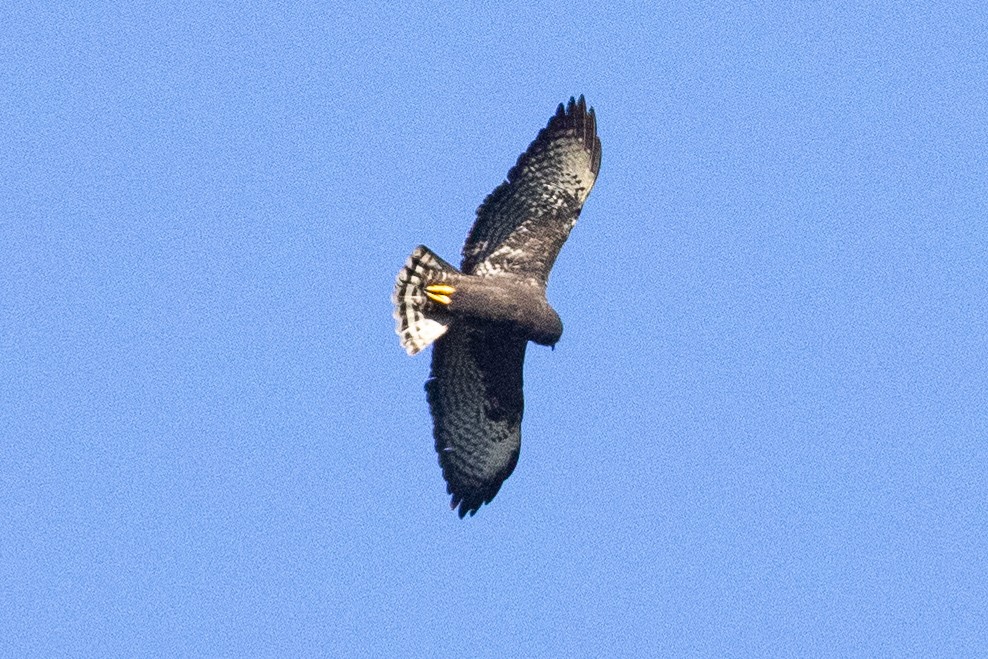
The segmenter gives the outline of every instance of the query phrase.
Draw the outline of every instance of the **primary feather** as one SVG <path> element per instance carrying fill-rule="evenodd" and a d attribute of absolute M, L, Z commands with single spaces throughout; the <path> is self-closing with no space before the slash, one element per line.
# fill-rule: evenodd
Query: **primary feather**
<path fill-rule="evenodd" d="M 418 247 L 398 275 L 393 296 L 398 335 L 410 355 L 433 343 L 432 366 L 426 389 L 434 424 L 435 445 L 453 507 L 462 518 L 490 502 L 517 464 L 521 443 L 524 353 L 529 340 L 553 346 L 563 332 L 561 322 L 544 297 L 549 273 L 596 180 L 601 160 L 601 144 L 596 132 L 596 117 L 582 96 L 560 106 L 501 183 L 482 203 L 465 243 L 459 272 L 423 246 Z"/>

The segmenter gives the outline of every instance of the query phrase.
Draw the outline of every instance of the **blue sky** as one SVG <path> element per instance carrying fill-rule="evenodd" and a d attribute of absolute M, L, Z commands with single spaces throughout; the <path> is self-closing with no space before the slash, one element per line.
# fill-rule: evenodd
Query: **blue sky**
<path fill-rule="evenodd" d="M 5 655 L 639 656 L 984 654 L 988 649 L 988 485 L 985 477 L 988 200 L 988 14 L 981 4 L 773 3 L 542 3 L 362 5 L 40 3 L 3 9 L 0 37 L 0 524 L 0 647 Z M 419 242 L 455 262 L 475 210 L 561 102 L 582 92 L 596 109 L 604 157 L 597 185 L 553 272 L 548 295 L 566 325 L 555 351 L 532 346 L 526 364 L 526 410 L 520 463 L 493 503 L 464 521 L 451 512 L 434 451 L 423 385 L 430 357 L 407 358 L 394 335 L 389 298 L 395 272 Z"/>

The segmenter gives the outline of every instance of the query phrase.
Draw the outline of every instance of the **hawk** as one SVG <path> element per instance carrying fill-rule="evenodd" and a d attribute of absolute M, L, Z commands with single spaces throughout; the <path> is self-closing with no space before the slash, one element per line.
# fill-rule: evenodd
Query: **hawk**
<path fill-rule="evenodd" d="M 433 343 L 431 373 L 425 387 L 433 419 L 435 446 L 452 504 L 461 518 L 490 502 L 518 463 L 523 409 L 523 364 L 527 342 L 553 347 L 562 335 L 562 322 L 545 297 L 549 273 L 596 180 L 601 160 L 601 143 L 596 134 L 595 115 L 582 96 L 559 108 L 500 184 L 482 203 L 464 245 L 459 270 L 422 245 L 416 248 L 398 274 L 392 298 L 400 344 L 412 356 Z"/>

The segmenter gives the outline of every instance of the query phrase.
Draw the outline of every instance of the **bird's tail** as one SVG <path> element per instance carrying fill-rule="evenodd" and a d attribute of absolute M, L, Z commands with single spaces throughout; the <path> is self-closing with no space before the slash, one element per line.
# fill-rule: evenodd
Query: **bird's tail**
<path fill-rule="evenodd" d="M 419 352 L 443 335 L 447 329 L 450 319 L 445 306 L 449 304 L 449 298 L 445 293 L 451 293 L 453 289 L 447 283 L 459 272 L 456 268 L 443 260 L 426 247 L 420 245 L 411 254 L 397 276 L 392 298 L 395 308 L 396 332 L 400 338 L 400 343 L 410 356 Z"/>

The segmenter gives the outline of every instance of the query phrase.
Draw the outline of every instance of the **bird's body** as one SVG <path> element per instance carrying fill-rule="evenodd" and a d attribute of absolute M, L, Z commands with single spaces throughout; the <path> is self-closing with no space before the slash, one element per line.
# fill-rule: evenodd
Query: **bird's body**
<path fill-rule="evenodd" d="M 599 171 L 601 150 L 593 110 L 588 110 L 582 96 L 559 109 L 507 175 L 507 179 L 481 205 L 464 247 L 461 268 L 457 269 L 423 246 L 416 248 L 397 277 L 394 294 L 396 330 L 407 353 L 414 354 L 434 343 L 431 375 L 425 386 L 434 422 L 436 448 L 452 501 L 462 517 L 490 501 L 516 466 L 520 448 L 520 428 L 523 409 L 522 376 L 525 349 L 529 341 L 553 347 L 562 335 L 562 323 L 545 296 L 549 272 L 582 208 Z"/>
<path fill-rule="evenodd" d="M 452 297 L 447 309 L 452 316 L 471 320 L 475 322 L 500 324 L 504 331 L 546 346 L 554 346 L 562 334 L 562 323 L 558 315 L 548 302 L 543 289 L 535 285 L 529 280 L 511 277 L 499 277 L 492 281 L 489 277 L 474 275 L 461 275 L 453 279 L 456 295 Z"/>

